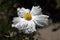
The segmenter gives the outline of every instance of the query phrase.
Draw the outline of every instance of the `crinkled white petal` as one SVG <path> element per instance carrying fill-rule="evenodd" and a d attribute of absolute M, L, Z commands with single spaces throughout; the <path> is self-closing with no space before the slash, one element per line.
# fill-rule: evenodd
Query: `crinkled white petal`
<path fill-rule="evenodd" d="M 24 33 L 28 33 L 28 34 L 33 32 L 37 30 L 35 28 L 35 24 L 32 20 L 30 21 L 26 21 L 25 19 L 18 17 L 14 19 L 13 22 L 12 27 L 16 27 L 18 30 L 22 30 Z M 19 19 L 18 21 L 16 20 Z M 15 23 L 16 22 L 18 23 Z"/>
<path fill-rule="evenodd" d="M 36 15 L 38 16 L 33 16 L 32 19 L 36 24 L 43 27 L 43 26 L 48 24 L 48 20 L 49 16 L 45 15 L 38 15 L 40 16 Z"/>
<path fill-rule="evenodd" d="M 19 22 L 15 24 L 13 22 L 12 27 L 16 27 L 18 30 L 22 30 L 26 29 L 27 24 L 25 20 L 22 18 L 21 18 Z"/>
<path fill-rule="evenodd" d="M 25 33 L 29 33 L 28 34 L 33 32 L 36 31 L 35 24 L 33 21 L 28 21 L 28 24 L 26 30 L 24 30 Z"/>
<path fill-rule="evenodd" d="M 23 17 L 23 14 L 27 12 L 31 12 L 30 11 L 29 9 L 21 8 L 17 8 L 17 13 L 19 17 Z"/>
<path fill-rule="evenodd" d="M 31 10 L 32 15 L 41 15 L 42 14 L 41 9 L 39 6 L 33 6 Z"/>
<path fill-rule="evenodd" d="M 16 24 L 22 20 L 22 18 L 18 17 L 14 17 L 12 21 L 15 25 Z"/>

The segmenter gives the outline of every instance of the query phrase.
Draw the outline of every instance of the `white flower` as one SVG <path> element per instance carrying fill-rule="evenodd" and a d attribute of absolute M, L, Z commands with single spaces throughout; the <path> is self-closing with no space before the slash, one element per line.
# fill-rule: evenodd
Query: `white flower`
<path fill-rule="evenodd" d="M 16 27 L 18 30 L 22 30 L 24 33 L 28 33 L 28 34 L 33 32 L 36 31 L 36 27 L 35 26 L 36 24 L 41 27 L 41 26 L 44 27 L 42 26 L 47 25 L 48 21 L 48 17 L 50 16 L 44 15 L 42 14 L 41 9 L 39 6 L 33 6 L 31 10 L 23 8 L 17 8 L 17 11 L 18 17 L 14 17 L 13 20 L 13 22 L 12 27 Z"/>

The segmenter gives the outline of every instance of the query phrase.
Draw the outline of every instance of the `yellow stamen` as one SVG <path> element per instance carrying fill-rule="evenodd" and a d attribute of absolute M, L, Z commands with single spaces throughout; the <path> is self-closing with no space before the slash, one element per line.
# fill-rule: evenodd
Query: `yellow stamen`
<path fill-rule="evenodd" d="M 25 13 L 23 17 L 27 20 L 31 20 L 32 18 L 32 17 L 31 13 Z"/>

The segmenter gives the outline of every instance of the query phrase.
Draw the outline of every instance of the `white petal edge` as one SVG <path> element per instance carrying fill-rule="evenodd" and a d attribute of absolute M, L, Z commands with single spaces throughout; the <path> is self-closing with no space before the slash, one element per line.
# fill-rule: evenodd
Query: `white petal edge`
<path fill-rule="evenodd" d="M 26 19 L 25 21 L 22 17 L 19 22 L 15 24 L 13 22 L 12 27 L 15 27 L 19 30 L 25 29 L 27 24 L 26 21 Z"/>
<path fill-rule="evenodd" d="M 35 15 L 33 16 L 37 15 L 41 15 L 43 13 L 41 11 L 43 10 L 38 6 L 33 6 L 31 10 L 32 15 Z"/>
<path fill-rule="evenodd" d="M 30 10 L 29 9 L 21 8 L 17 8 L 17 14 L 19 17 L 23 17 L 23 16 L 26 12 L 30 12 Z"/>
<path fill-rule="evenodd" d="M 21 22 L 19 21 L 23 19 L 20 17 L 14 17 L 12 21 L 14 23 L 12 24 L 17 24 L 19 22 Z"/>
<path fill-rule="evenodd" d="M 18 30 L 22 30 L 24 33 L 29 34 L 34 32 L 35 30 L 36 32 L 35 23 L 32 21 L 22 21 L 14 25 L 13 23 L 12 26 L 17 28 Z"/>
<path fill-rule="evenodd" d="M 25 29 L 25 33 L 29 34 L 34 32 L 35 30 L 36 32 L 35 24 L 32 20 L 30 21 L 28 21 L 28 25 L 26 31 Z"/>
<path fill-rule="evenodd" d="M 38 15 L 40 16 L 36 15 L 38 16 L 33 16 L 32 19 L 38 26 L 43 27 L 48 24 L 48 20 L 49 16 L 45 15 Z"/>

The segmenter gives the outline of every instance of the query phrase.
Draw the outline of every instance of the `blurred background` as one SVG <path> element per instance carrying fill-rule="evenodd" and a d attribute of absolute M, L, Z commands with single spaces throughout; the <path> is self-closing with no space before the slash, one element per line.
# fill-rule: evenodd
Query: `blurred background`
<path fill-rule="evenodd" d="M 59 31 L 58 32 L 56 32 L 56 34 L 55 33 L 51 33 L 57 31 L 60 28 L 60 0 L 0 0 L 0 40 L 60 40 L 59 38 L 60 38 L 59 34 L 60 35 Z M 40 36 L 36 36 L 33 39 L 32 36 L 33 36 L 33 34 L 31 35 L 31 34 L 27 35 L 22 33 L 21 34 L 18 33 L 18 30 L 16 28 L 12 28 L 11 25 L 12 24 L 12 19 L 13 19 L 13 17 L 16 17 L 17 16 L 17 10 L 16 10 L 18 7 L 25 7 L 25 8 L 29 8 L 30 9 L 32 8 L 32 6 L 40 6 L 42 9 L 42 13 L 46 15 L 49 15 L 50 17 L 49 17 L 49 25 L 47 26 L 47 28 L 44 28 L 42 29 L 41 27 L 39 31 L 37 31 L 37 33 L 35 33 L 37 35 L 37 34 L 40 34 L 41 31 L 42 38 Z M 29 37 L 29 39 L 25 37 Z M 46 36 L 46 35 L 49 35 L 49 36 Z M 36 37 L 37 39 L 34 39 Z M 46 34 L 45 32 L 47 32 Z M 43 33 L 45 33 L 45 35 Z M 17 32 L 17 33 L 16 32 Z M 38 33 L 39 32 L 39 33 Z M 50 36 L 51 35 L 51 36 Z M 58 35 L 58 36 L 57 36 Z M 48 38 L 47 38 L 48 37 Z M 40 39 L 39 38 L 40 38 Z"/>

